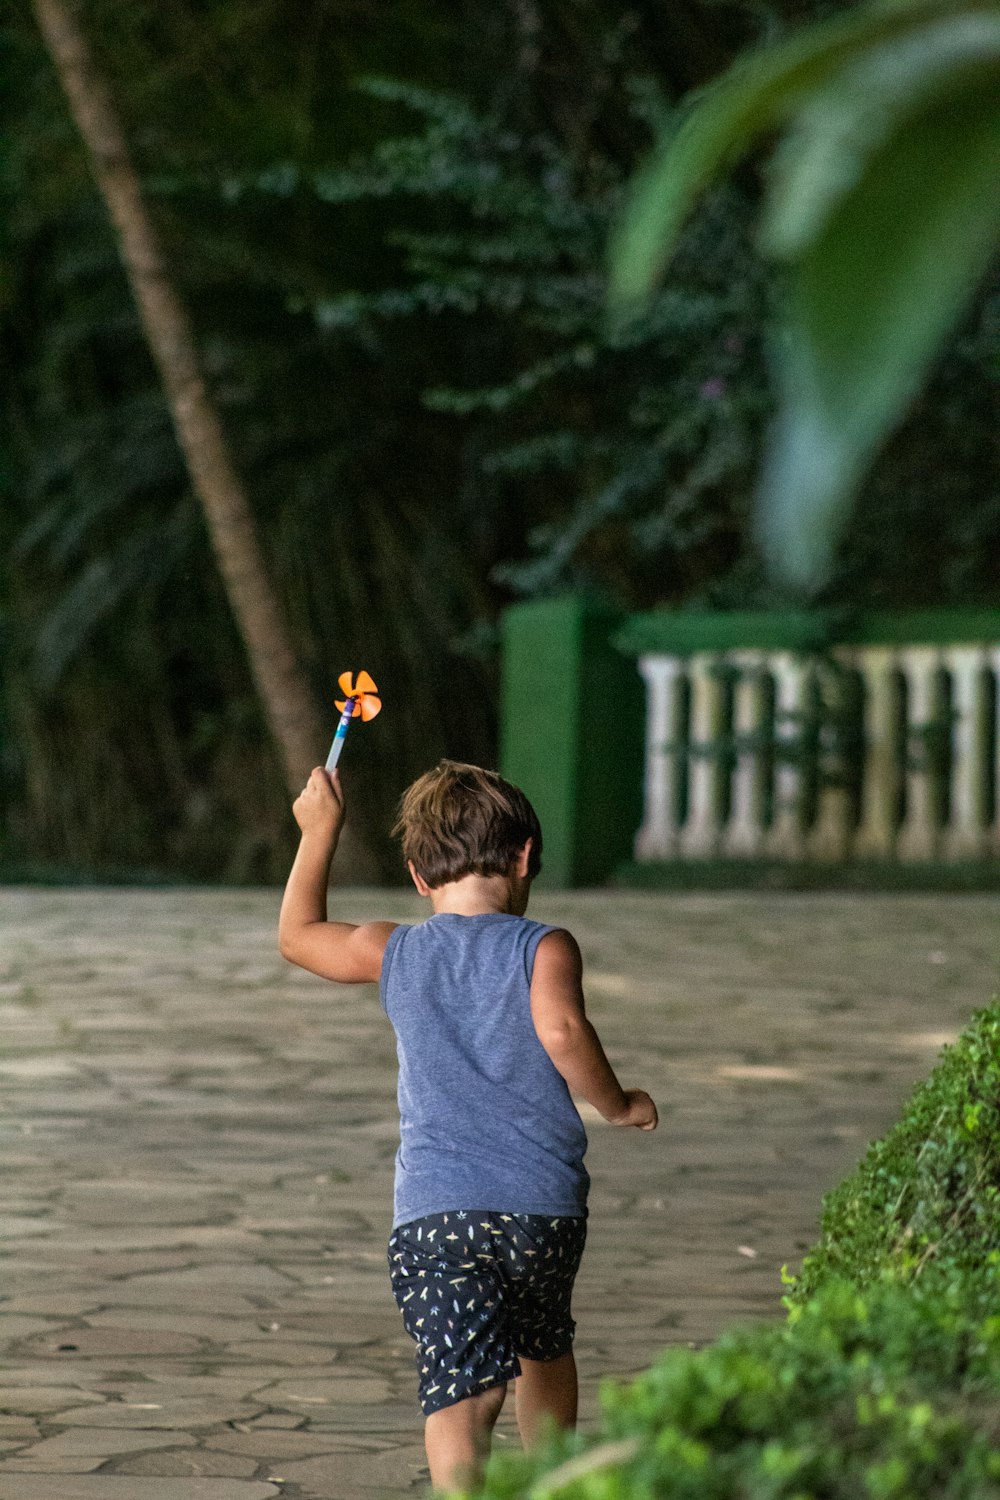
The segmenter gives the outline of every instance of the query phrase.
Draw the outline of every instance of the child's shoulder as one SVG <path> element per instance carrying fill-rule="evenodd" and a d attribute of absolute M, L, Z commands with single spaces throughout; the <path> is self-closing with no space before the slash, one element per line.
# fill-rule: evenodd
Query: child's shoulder
<path fill-rule="evenodd" d="M 579 975 L 582 971 L 582 957 L 579 945 L 574 936 L 566 928 L 557 926 L 548 926 L 537 944 L 535 960 L 536 974 L 541 966 L 541 971 L 568 971 Z"/>
<path fill-rule="evenodd" d="M 538 923 L 543 929 L 539 942 L 539 948 L 543 947 L 549 952 L 562 950 L 579 951 L 579 946 L 573 934 L 564 926 L 552 923 Z"/>

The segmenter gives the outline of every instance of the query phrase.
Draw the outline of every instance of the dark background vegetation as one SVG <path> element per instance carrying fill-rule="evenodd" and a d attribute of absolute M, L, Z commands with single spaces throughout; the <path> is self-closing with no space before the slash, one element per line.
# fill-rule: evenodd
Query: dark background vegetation
<path fill-rule="evenodd" d="M 387 710 L 344 758 L 352 803 L 387 873 L 397 867 L 383 831 L 404 784 L 442 753 L 489 762 L 496 757 L 497 615 L 509 601 L 583 587 L 634 609 L 663 604 L 755 608 L 781 603 L 754 553 L 749 506 L 768 406 L 767 358 L 775 288 L 752 250 L 757 171 L 745 168 L 699 210 L 657 305 L 626 335 L 610 332 L 603 310 L 607 229 L 655 128 L 687 91 L 717 76 L 740 50 L 842 6 L 810 0 L 642 0 L 136 0 L 86 0 L 80 9 L 123 116 L 173 272 L 192 313 L 209 379 L 251 494 L 272 570 L 332 733 L 337 672 L 366 666 L 382 687 Z M 0 21 L 0 341 L 0 874 L 250 881 L 282 879 L 294 834 L 285 790 L 100 199 L 29 11 L 15 4 Z M 996 395 L 1000 283 L 992 277 L 870 478 L 822 601 L 903 607 L 999 603 Z"/>

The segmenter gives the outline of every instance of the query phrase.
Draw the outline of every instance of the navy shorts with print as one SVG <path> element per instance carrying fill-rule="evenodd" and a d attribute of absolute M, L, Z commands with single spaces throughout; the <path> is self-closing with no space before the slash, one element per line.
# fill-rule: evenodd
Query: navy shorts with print
<path fill-rule="evenodd" d="M 571 1350 L 575 1325 L 570 1312 L 572 1288 L 587 1236 L 585 1218 L 470 1210 L 436 1214 L 394 1228 L 387 1248 L 392 1288 L 408 1333 L 416 1340 L 420 1402 L 425 1416 L 520 1375 L 519 1357 L 548 1361 Z"/>

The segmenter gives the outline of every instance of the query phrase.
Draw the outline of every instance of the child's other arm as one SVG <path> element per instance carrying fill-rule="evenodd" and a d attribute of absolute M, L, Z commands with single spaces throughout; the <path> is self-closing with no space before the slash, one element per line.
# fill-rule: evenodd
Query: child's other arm
<path fill-rule="evenodd" d="M 635 1126 L 644 1130 L 654 1130 L 659 1120 L 655 1105 L 649 1094 L 637 1089 L 623 1090 L 605 1054 L 596 1032 L 586 1017 L 582 985 L 582 962 L 578 944 L 567 931 L 557 930 L 546 934 L 537 947 L 530 992 L 532 1018 L 539 1041 L 572 1093 L 584 1097 L 610 1124 Z"/>
<path fill-rule="evenodd" d="M 285 890 L 279 922 L 279 948 L 285 959 L 325 978 L 344 983 L 379 980 L 384 949 L 395 923 L 380 922 L 361 925 L 327 921 L 327 891 L 330 869 L 344 819 L 344 800 L 338 772 L 328 773 L 318 766 L 311 774 L 309 783 L 292 807 L 301 831 L 300 845 Z"/>

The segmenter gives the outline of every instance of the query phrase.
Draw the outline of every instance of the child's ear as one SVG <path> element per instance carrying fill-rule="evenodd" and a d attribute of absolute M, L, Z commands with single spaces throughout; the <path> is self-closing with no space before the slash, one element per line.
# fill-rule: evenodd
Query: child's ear
<path fill-rule="evenodd" d="M 518 852 L 515 861 L 515 871 L 517 876 L 523 879 L 529 877 L 530 871 L 531 855 L 534 842 L 530 836 Z"/>
<path fill-rule="evenodd" d="M 416 869 L 412 861 L 408 861 L 407 866 L 413 882 L 419 894 L 423 897 L 431 897 L 431 889 L 424 879 Z"/>

